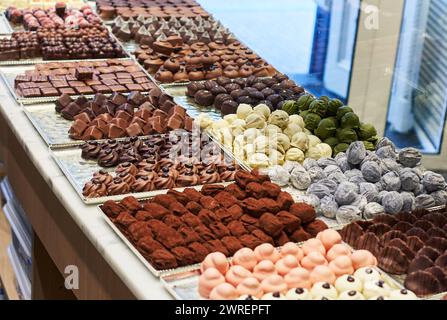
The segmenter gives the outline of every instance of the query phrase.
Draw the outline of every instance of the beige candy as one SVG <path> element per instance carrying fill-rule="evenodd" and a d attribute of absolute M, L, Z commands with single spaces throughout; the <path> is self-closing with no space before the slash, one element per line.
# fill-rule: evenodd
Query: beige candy
<path fill-rule="evenodd" d="M 308 136 L 309 140 L 309 148 L 314 147 L 323 142 L 316 136 L 314 135 L 310 135 Z"/>
<path fill-rule="evenodd" d="M 332 157 L 332 150 L 331 146 L 325 143 L 321 143 L 316 146 L 320 151 L 321 157 L 325 157 L 328 158 Z"/>
<path fill-rule="evenodd" d="M 263 136 L 258 136 L 253 143 L 255 147 L 255 151 L 259 153 L 264 153 L 269 154 L 271 149 L 272 150 L 276 150 L 277 148 L 277 142 L 275 138 Z"/>
<path fill-rule="evenodd" d="M 285 156 L 285 160 L 294 161 L 301 163 L 303 162 L 305 158 L 305 154 L 300 149 L 296 148 L 291 148 L 286 152 Z"/>
<path fill-rule="evenodd" d="M 254 112 L 260 114 L 262 117 L 263 115 L 264 120 L 268 120 L 271 113 L 271 111 L 269 107 L 267 105 L 263 104 L 260 104 L 253 108 L 253 110 Z"/>
<path fill-rule="evenodd" d="M 291 146 L 295 147 L 303 151 L 304 152 L 308 150 L 309 146 L 309 136 L 303 132 L 299 132 L 294 135 L 291 140 Z"/>
<path fill-rule="evenodd" d="M 254 128 L 249 128 L 251 129 L 246 129 L 244 132 L 244 136 L 246 144 L 247 143 L 253 143 L 256 138 L 260 136 L 262 136 L 262 132 L 258 129 Z"/>
<path fill-rule="evenodd" d="M 302 128 L 302 129 L 305 128 L 305 124 L 303 118 L 299 115 L 290 115 L 289 118 L 289 124 L 296 124 Z"/>
<path fill-rule="evenodd" d="M 311 158 L 317 160 L 321 158 L 322 157 L 321 154 L 320 149 L 317 147 L 310 147 L 306 153 L 305 156 L 307 158 Z"/>
<path fill-rule="evenodd" d="M 281 165 L 284 163 L 285 159 L 285 158 L 284 154 L 274 149 L 271 149 L 268 156 L 271 165 Z"/>
<path fill-rule="evenodd" d="M 230 124 L 230 128 L 233 135 L 234 136 L 243 135 L 243 134 L 245 130 L 246 123 L 244 120 L 240 119 L 236 119 Z"/>
<path fill-rule="evenodd" d="M 207 114 L 203 114 L 203 113 L 199 115 L 194 121 L 201 129 L 205 129 L 213 125 L 213 121 Z"/>
<path fill-rule="evenodd" d="M 265 127 L 266 123 L 263 117 L 257 113 L 250 113 L 245 119 L 246 124 L 246 128 L 253 128 L 262 129 Z"/>
<path fill-rule="evenodd" d="M 301 126 L 296 123 L 289 123 L 286 129 L 284 129 L 284 134 L 286 134 L 290 139 L 297 133 L 303 132 L 303 130 Z"/>
<path fill-rule="evenodd" d="M 270 116 L 268 120 L 269 123 L 277 126 L 284 130 L 287 126 L 289 122 L 289 117 L 288 113 L 282 110 L 275 110 Z"/>
<path fill-rule="evenodd" d="M 267 136 L 274 136 L 279 133 L 282 133 L 282 129 L 277 126 L 272 124 L 268 124 L 265 128 L 264 130 L 264 134 Z"/>
<path fill-rule="evenodd" d="M 222 118 L 230 124 L 232 124 L 235 120 L 239 119 L 238 118 L 236 114 L 230 114 L 226 115 Z"/>
<path fill-rule="evenodd" d="M 245 159 L 245 137 L 241 135 L 235 137 L 233 143 L 233 151 L 234 155 L 240 159 Z"/>
<path fill-rule="evenodd" d="M 255 153 L 247 157 L 247 161 L 248 165 L 254 168 L 266 168 L 270 166 L 270 164 L 269 159 L 267 155 L 263 153 Z"/>
<path fill-rule="evenodd" d="M 238 118 L 241 119 L 246 119 L 248 115 L 252 113 L 253 111 L 252 107 L 250 105 L 246 104 L 240 104 L 237 109 L 237 111 L 236 113 Z"/>
<path fill-rule="evenodd" d="M 288 136 L 282 133 L 280 133 L 275 136 L 277 143 L 277 145 L 278 151 L 284 154 L 288 149 L 290 149 L 291 144 L 290 140 Z"/>

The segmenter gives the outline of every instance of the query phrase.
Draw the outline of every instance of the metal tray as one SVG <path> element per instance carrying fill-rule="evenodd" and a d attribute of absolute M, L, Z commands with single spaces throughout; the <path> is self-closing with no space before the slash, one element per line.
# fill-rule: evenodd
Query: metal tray
<path fill-rule="evenodd" d="M 0 33 L 3 34 L 8 34 L 12 32 L 13 32 L 13 30 L 9 22 L 5 16 L 3 12 L 1 13 L 0 14 Z"/>
<path fill-rule="evenodd" d="M 109 168 L 104 168 L 98 165 L 96 161 L 86 160 L 81 157 L 82 152 L 80 147 L 73 146 L 71 147 L 55 149 L 56 148 L 50 148 L 51 154 L 54 159 L 75 190 L 85 204 L 101 204 L 109 200 L 119 201 L 126 197 L 131 195 L 138 199 L 147 199 L 155 196 L 159 194 L 164 194 L 168 190 L 156 190 L 147 192 L 135 193 L 130 193 L 121 195 L 109 196 L 94 198 L 87 198 L 82 194 L 82 190 L 86 182 L 89 181 L 94 173 L 102 169 L 114 174 L 115 167 Z M 236 161 L 236 160 L 222 150 L 225 156 Z M 200 191 L 202 185 L 192 186 Z M 185 188 L 174 188 L 174 190 L 182 191 Z M 225 183 L 220 183 L 226 185 L 231 183 L 230 181 Z M 148 137 L 141 137 L 142 140 Z M 245 167 L 240 164 L 243 169 Z"/>
<path fill-rule="evenodd" d="M 25 71 L 34 69 L 34 65 L 25 65 L 14 65 L 0 66 L 0 76 L 6 85 L 10 93 L 15 100 L 23 105 L 27 105 L 45 103 L 53 102 L 57 100 L 60 96 L 43 97 L 25 98 L 18 95 L 15 90 L 14 85 L 15 78 L 19 75 L 25 73 Z M 149 75 L 146 70 L 139 65 L 134 59 L 130 58 L 117 58 L 117 60 L 131 60 L 135 62 L 135 64 L 139 66 L 142 72 L 144 72 L 151 82 L 156 83 L 152 76 Z M 53 61 L 44 61 L 40 63 L 65 62 L 73 62 L 73 60 L 55 60 Z M 90 99 L 94 98 L 94 95 L 83 95 L 87 98 Z M 97 59 L 96 61 L 106 61 L 110 59 Z M 81 95 L 71 95 L 75 99 Z M 129 95 L 129 91 L 121 94 L 125 95 Z M 106 96 L 110 96 L 112 94 L 105 94 Z M 142 94 L 149 93 L 143 91 Z M 93 61 L 91 60 L 81 60 L 84 61 Z"/>

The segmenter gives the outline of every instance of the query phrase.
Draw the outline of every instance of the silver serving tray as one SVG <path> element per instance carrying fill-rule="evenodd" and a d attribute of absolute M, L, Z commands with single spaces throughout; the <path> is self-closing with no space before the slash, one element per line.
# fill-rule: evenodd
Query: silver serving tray
<path fill-rule="evenodd" d="M 157 195 L 166 193 L 167 190 L 156 190 L 147 192 L 135 193 L 129 193 L 121 195 L 109 196 L 93 198 L 88 198 L 83 195 L 82 192 L 85 183 L 92 179 L 92 174 L 102 169 L 109 172 L 113 175 L 116 167 L 108 168 L 104 168 L 98 165 L 97 161 L 83 159 L 81 155 L 82 151 L 78 145 L 65 148 L 50 148 L 51 154 L 61 170 L 67 178 L 83 202 L 87 204 L 101 204 L 109 200 L 119 201 L 131 195 L 138 199 L 147 199 Z M 236 160 L 222 150 L 224 156 L 237 162 Z M 192 186 L 200 191 L 202 185 Z M 182 191 L 185 188 L 174 188 L 174 190 Z M 232 182 L 220 183 L 226 186 Z M 243 169 L 245 167 L 238 163 Z M 142 140 L 148 137 L 141 137 Z"/>

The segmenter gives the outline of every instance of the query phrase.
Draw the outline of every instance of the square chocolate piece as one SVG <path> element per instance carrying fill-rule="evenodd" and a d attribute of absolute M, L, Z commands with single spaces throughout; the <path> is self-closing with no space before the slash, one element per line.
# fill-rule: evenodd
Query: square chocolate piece
<path fill-rule="evenodd" d="M 117 78 L 122 78 L 131 79 L 132 77 L 133 76 L 129 73 L 125 72 L 121 72 L 116 74 Z"/>
<path fill-rule="evenodd" d="M 78 80 L 82 81 L 89 80 L 93 79 L 94 69 L 89 67 L 78 67 L 75 72 L 75 76 L 77 79 Z"/>
<path fill-rule="evenodd" d="M 101 84 L 99 85 L 93 85 L 92 88 L 95 92 L 100 93 L 110 93 L 112 92 L 110 88 L 107 86 L 105 85 L 101 85 Z"/>
<path fill-rule="evenodd" d="M 59 88 L 59 92 L 62 94 L 75 95 L 76 93 L 73 88 Z"/>
<path fill-rule="evenodd" d="M 85 86 L 85 83 L 82 81 L 69 81 L 68 83 L 70 87 L 81 87 Z"/>
<path fill-rule="evenodd" d="M 27 89 L 23 89 L 22 91 L 22 95 L 26 98 L 36 97 L 40 97 L 41 96 L 41 92 L 39 88 L 31 88 Z"/>
<path fill-rule="evenodd" d="M 58 88 L 60 88 L 69 87 L 68 83 L 65 81 L 60 80 L 60 82 L 58 79 L 57 81 L 53 81 L 52 83 L 53 87 Z"/>
<path fill-rule="evenodd" d="M 102 84 L 106 85 L 107 86 L 119 85 L 118 84 L 118 82 L 116 80 L 112 79 L 105 79 L 101 80 Z"/>
<path fill-rule="evenodd" d="M 44 87 L 39 89 L 41 90 L 43 96 L 47 97 L 52 96 L 57 96 L 59 95 L 59 91 L 55 88 L 51 87 Z"/>
<path fill-rule="evenodd" d="M 115 86 L 110 86 L 110 88 L 112 91 L 121 93 L 128 92 L 128 89 L 125 87 L 121 85 L 113 85 Z"/>
<path fill-rule="evenodd" d="M 144 90 L 142 86 L 138 84 L 126 84 L 126 88 L 127 86 L 128 90 L 133 91 L 142 91 Z"/>
<path fill-rule="evenodd" d="M 92 88 L 88 86 L 77 86 L 79 87 L 75 87 L 75 90 L 80 94 L 87 95 L 85 94 L 89 95 L 87 94 L 93 94 L 94 92 Z"/>

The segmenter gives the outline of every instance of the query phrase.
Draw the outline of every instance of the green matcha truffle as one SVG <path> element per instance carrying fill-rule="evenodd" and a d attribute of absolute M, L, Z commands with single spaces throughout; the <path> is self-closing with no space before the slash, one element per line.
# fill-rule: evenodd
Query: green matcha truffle
<path fill-rule="evenodd" d="M 377 135 L 377 132 L 375 128 L 372 124 L 361 124 L 358 131 L 358 135 L 361 140 L 365 140 L 366 141 L 371 138 Z"/>
<path fill-rule="evenodd" d="M 325 138 L 324 143 L 325 143 L 329 145 L 333 148 L 335 148 L 335 146 L 339 144 L 339 140 L 335 137 L 330 137 L 326 139 Z"/>
<path fill-rule="evenodd" d="M 327 105 L 325 101 L 323 100 L 315 100 L 310 104 L 309 111 L 313 113 L 317 114 L 321 117 L 324 117 L 326 113 L 327 109 Z"/>
<path fill-rule="evenodd" d="M 340 100 L 336 99 L 331 99 L 328 104 L 327 115 L 332 116 L 336 116 L 337 114 L 338 109 L 342 107 L 343 105 L 343 104 Z"/>
<path fill-rule="evenodd" d="M 349 144 L 353 142 L 358 141 L 358 137 L 354 129 L 338 129 L 337 132 L 337 137 L 340 142 Z"/>
<path fill-rule="evenodd" d="M 282 106 L 282 110 L 286 111 L 289 115 L 297 114 L 301 111 L 299 109 L 299 105 L 296 101 L 290 100 L 288 100 L 284 102 Z"/>
<path fill-rule="evenodd" d="M 356 129 L 359 127 L 360 123 L 359 117 L 355 114 L 352 112 L 348 112 L 342 117 L 340 122 L 341 128 L 346 129 L 352 129 L 352 128 Z"/>
<path fill-rule="evenodd" d="M 317 114 L 309 112 L 305 117 L 304 119 L 305 123 L 305 126 L 308 130 L 313 131 L 317 128 L 321 120 L 321 117 Z"/>
<path fill-rule="evenodd" d="M 349 144 L 345 143 L 340 143 L 334 147 L 334 155 L 338 155 L 336 154 L 343 152 L 347 152 L 345 151 L 349 148 Z"/>
<path fill-rule="evenodd" d="M 367 150 L 371 151 L 375 151 L 375 146 L 372 142 L 366 141 L 362 141 L 366 149 Z"/>
<path fill-rule="evenodd" d="M 331 118 L 327 118 L 321 120 L 316 130 L 315 131 L 315 135 L 319 137 L 319 138 L 323 140 L 333 136 L 335 135 L 337 129 L 334 123 Z"/>
<path fill-rule="evenodd" d="M 302 111 L 308 110 L 310 106 L 310 105 L 315 99 L 312 95 L 308 94 L 305 94 L 300 97 L 297 102 L 299 110 Z"/>
<path fill-rule="evenodd" d="M 336 114 L 338 120 L 341 121 L 341 120 L 346 113 L 353 112 L 353 109 L 347 106 L 342 106 L 344 107 L 340 107 L 337 112 L 337 116 Z"/>

